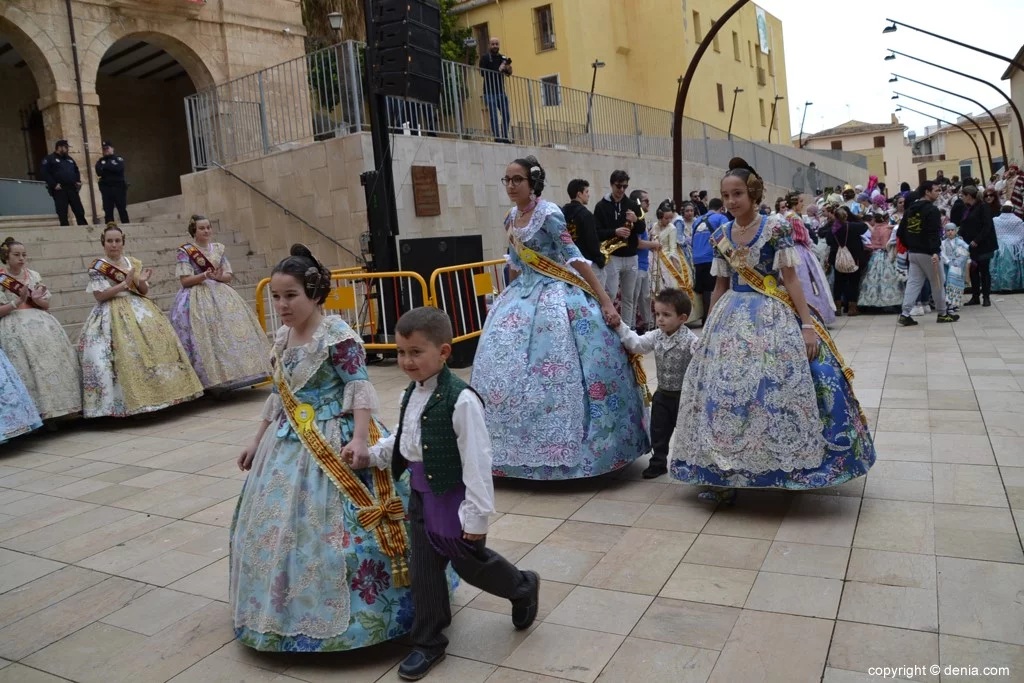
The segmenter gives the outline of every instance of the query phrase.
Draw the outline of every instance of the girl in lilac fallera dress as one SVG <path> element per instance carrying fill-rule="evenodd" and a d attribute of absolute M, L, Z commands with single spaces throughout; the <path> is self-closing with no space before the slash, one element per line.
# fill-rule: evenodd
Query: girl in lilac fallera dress
<path fill-rule="evenodd" d="M 684 482 L 704 486 L 701 498 L 730 501 L 736 488 L 813 489 L 837 485 L 866 474 L 876 457 L 867 422 L 850 384 L 852 377 L 820 319 L 809 309 L 796 269 L 802 258 L 795 248 L 790 224 L 782 220 L 758 215 L 755 208 L 763 195 L 763 181 L 745 161 L 734 158 L 722 183 L 722 196 L 735 220 L 718 228 L 711 237 L 715 252 L 712 273 L 718 279 L 703 337 L 684 378 L 677 424 L 670 449 L 672 477 Z"/>
<path fill-rule="evenodd" d="M 790 224 L 795 248 L 800 257 L 800 261 L 795 268 L 808 304 L 818 313 L 825 325 L 832 325 L 835 321 L 835 306 L 830 286 L 825 273 L 813 248 L 813 243 L 802 218 L 804 199 L 802 194 L 793 192 L 785 197 L 786 208 L 784 214 L 785 220 Z"/>
<path fill-rule="evenodd" d="M 233 278 L 231 265 L 225 254 L 225 245 L 211 241 L 212 227 L 208 218 L 194 215 L 189 222 L 188 231 L 193 240 L 178 248 L 176 273 L 182 286 L 172 306 L 170 319 L 205 390 L 226 391 L 256 384 L 266 379 L 270 370 L 267 362 L 270 346 L 266 336 L 252 310 L 230 284 Z"/>
<path fill-rule="evenodd" d="M 495 302 L 486 320 L 473 367 L 472 384 L 484 400 L 487 425 L 492 440 L 494 476 L 541 480 L 588 478 L 625 467 L 650 450 L 643 390 L 614 330 L 620 320 L 609 298 L 573 241 L 559 207 L 539 197 L 544 186 L 544 172 L 535 158 L 530 157 L 510 163 L 503 178 L 509 197 L 515 204 L 506 221 L 505 230 L 510 246 L 507 259 L 515 278 Z"/>

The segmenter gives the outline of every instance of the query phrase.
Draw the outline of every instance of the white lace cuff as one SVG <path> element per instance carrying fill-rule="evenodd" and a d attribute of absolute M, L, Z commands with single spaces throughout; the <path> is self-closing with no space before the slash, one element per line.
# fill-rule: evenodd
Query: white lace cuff
<path fill-rule="evenodd" d="M 516 272 L 521 272 L 521 269 L 515 264 L 510 255 L 506 254 L 504 256 L 506 263 L 510 269 Z"/>
<path fill-rule="evenodd" d="M 282 402 L 280 396 L 273 392 L 267 399 L 261 413 L 261 419 L 271 422 L 275 422 L 279 416 L 282 409 Z"/>
<path fill-rule="evenodd" d="M 727 278 L 731 276 L 728 264 L 724 259 L 716 257 L 712 260 L 711 271 L 711 275 L 714 277 L 722 277 Z"/>
<path fill-rule="evenodd" d="M 589 260 L 582 256 L 572 257 L 566 261 L 566 265 L 570 267 L 573 262 L 581 262 L 586 264 L 589 266 L 593 265 L 592 261 Z"/>
<path fill-rule="evenodd" d="M 488 529 L 489 520 L 488 515 L 481 513 L 476 505 L 465 499 L 460 505 L 458 512 L 459 518 L 464 532 L 472 534 L 486 534 Z"/>
<path fill-rule="evenodd" d="M 775 255 L 773 266 L 773 270 L 777 271 L 786 267 L 797 267 L 800 262 L 800 256 L 795 248 L 790 247 L 778 250 Z"/>
<path fill-rule="evenodd" d="M 374 413 L 379 410 L 379 406 L 377 394 L 371 382 L 367 380 L 354 380 L 346 383 L 344 389 L 342 404 L 342 411 L 348 413 L 357 409 L 367 409 Z"/>

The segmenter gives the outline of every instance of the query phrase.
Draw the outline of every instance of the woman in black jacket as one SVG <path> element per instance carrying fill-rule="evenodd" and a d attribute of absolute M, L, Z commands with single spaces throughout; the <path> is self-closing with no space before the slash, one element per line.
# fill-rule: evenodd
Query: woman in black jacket
<path fill-rule="evenodd" d="M 862 272 L 867 263 L 869 256 L 862 239 L 863 235 L 868 232 L 868 226 L 862 222 L 849 220 L 849 213 L 847 207 L 839 207 L 834 210 L 835 222 L 830 225 L 826 223 L 822 229 L 823 236 L 831 249 L 828 260 L 829 265 L 834 273 L 833 297 L 837 306 L 837 311 L 842 311 L 844 300 L 848 316 L 858 316 L 857 303 Z M 849 273 L 839 272 L 835 267 L 838 250 L 844 246 L 849 250 L 858 267 L 856 271 Z"/>
<path fill-rule="evenodd" d="M 966 206 L 959 227 L 959 235 L 970 245 L 971 277 L 973 288 L 972 298 L 963 305 L 976 305 L 980 303 L 984 306 L 990 306 L 991 283 L 990 266 L 991 257 L 999 248 L 992 215 L 989 208 L 979 197 L 979 189 L 975 186 L 969 185 L 962 188 L 961 195 Z M 983 298 L 983 302 L 979 300 L 979 292 Z"/>

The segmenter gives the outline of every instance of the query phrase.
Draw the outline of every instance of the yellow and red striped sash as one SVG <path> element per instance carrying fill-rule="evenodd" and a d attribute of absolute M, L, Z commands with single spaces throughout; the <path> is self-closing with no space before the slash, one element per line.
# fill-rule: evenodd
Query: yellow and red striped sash
<path fill-rule="evenodd" d="M 92 265 L 90 269 L 103 275 L 116 284 L 122 284 L 127 278 L 127 273 L 107 261 L 103 259 L 98 259 Z M 137 288 L 134 280 L 129 283 L 129 291 L 139 296 L 146 297 Z"/>
<path fill-rule="evenodd" d="M 194 243 L 184 243 L 180 248 L 189 258 L 196 267 L 205 272 L 215 270 L 214 266 L 210 261 Z"/>
<path fill-rule="evenodd" d="M 0 287 L 8 291 L 12 294 L 20 299 L 24 290 L 29 289 L 26 285 L 18 280 L 13 276 L 7 273 L 0 272 Z M 37 307 L 35 302 L 30 297 L 25 301 L 32 306 Z"/>

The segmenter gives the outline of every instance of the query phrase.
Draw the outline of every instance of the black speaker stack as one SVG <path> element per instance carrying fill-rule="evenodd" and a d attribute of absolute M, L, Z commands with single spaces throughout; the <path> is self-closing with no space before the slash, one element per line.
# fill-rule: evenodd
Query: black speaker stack
<path fill-rule="evenodd" d="M 435 0 L 374 0 L 373 7 L 371 44 L 372 74 L 372 91 L 377 94 L 398 97 L 436 105 L 440 104 L 442 84 L 441 40 L 440 33 L 441 19 L 440 8 Z"/>

